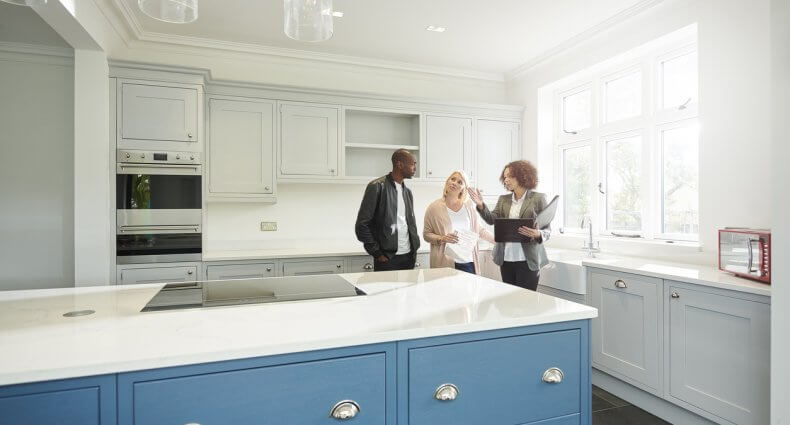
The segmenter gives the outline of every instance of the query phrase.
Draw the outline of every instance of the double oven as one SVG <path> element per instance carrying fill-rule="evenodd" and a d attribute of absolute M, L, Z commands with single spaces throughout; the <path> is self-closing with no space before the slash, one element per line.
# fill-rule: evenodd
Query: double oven
<path fill-rule="evenodd" d="M 201 154 L 197 152 L 164 152 L 119 149 L 117 153 L 116 172 L 116 264 L 130 264 L 201 261 L 202 247 L 202 173 Z"/>

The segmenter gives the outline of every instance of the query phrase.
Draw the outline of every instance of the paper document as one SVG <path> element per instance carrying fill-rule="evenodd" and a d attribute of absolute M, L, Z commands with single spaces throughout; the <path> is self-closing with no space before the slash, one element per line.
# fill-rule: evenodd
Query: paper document
<path fill-rule="evenodd" d="M 479 238 L 478 234 L 467 230 L 460 230 L 455 232 L 458 237 L 458 242 L 454 244 L 449 243 L 445 245 L 445 254 L 458 263 L 465 263 L 473 261 L 473 254 Z"/>
<path fill-rule="evenodd" d="M 543 229 L 549 226 L 551 222 L 554 218 L 558 207 L 558 200 L 559 196 L 557 194 L 542 211 L 538 213 L 535 219 L 535 229 Z"/>

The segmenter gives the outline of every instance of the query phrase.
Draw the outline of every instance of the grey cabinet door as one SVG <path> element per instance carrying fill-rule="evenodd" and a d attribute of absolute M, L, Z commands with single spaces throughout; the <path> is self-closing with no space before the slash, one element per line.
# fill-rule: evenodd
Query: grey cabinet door
<path fill-rule="evenodd" d="M 121 90 L 122 104 L 120 130 L 123 140 L 148 140 L 166 142 L 180 142 L 193 143 L 199 141 L 198 126 L 198 93 L 196 89 L 188 88 L 124 83 Z"/>
<path fill-rule="evenodd" d="M 117 283 L 122 285 L 150 283 L 169 283 L 195 281 L 199 279 L 197 266 L 178 266 L 174 267 L 129 268 L 118 271 Z"/>
<path fill-rule="evenodd" d="M 668 305 L 668 391 L 670 399 L 679 400 L 736 424 L 765 424 L 769 423 L 770 341 L 770 306 L 764 303 L 717 294 L 709 290 L 701 290 L 685 284 L 667 281 L 666 301 Z"/>
<path fill-rule="evenodd" d="M 272 277 L 276 276 L 276 268 L 274 263 L 257 263 L 253 264 L 221 264 L 223 265 L 209 264 L 206 268 L 206 280 L 212 280 L 235 279 L 252 279 L 257 278 Z"/>
<path fill-rule="evenodd" d="M 302 260 L 290 262 L 291 261 L 284 261 L 282 266 L 283 276 L 315 275 L 326 274 L 335 274 L 344 272 L 344 258 L 327 258 L 329 259 Z"/>
<path fill-rule="evenodd" d="M 590 303 L 599 310 L 598 317 L 592 320 L 592 334 L 593 366 L 601 370 L 658 396 L 662 396 L 662 349 L 663 329 L 661 297 L 663 282 L 659 279 L 624 273 L 606 271 L 590 268 L 588 272 L 590 283 Z"/>
<path fill-rule="evenodd" d="M 301 103 L 282 103 L 280 107 L 280 173 L 285 176 L 338 176 L 339 115 L 340 111 L 338 106 Z"/>

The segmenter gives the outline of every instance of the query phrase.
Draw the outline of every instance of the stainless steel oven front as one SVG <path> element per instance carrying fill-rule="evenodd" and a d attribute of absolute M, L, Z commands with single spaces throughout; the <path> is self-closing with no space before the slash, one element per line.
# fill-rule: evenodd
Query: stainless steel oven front
<path fill-rule="evenodd" d="M 202 169 L 200 153 L 190 152 L 161 152 L 134 150 L 118 150 L 116 173 L 116 255 L 118 264 L 188 261 L 200 261 L 202 252 Z"/>

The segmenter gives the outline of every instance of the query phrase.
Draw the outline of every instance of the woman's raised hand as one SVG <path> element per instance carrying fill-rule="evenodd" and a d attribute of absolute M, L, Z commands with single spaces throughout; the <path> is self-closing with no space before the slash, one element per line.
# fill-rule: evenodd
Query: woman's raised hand
<path fill-rule="evenodd" d="M 469 187 L 467 190 L 471 200 L 477 205 L 478 209 L 479 208 L 483 206 L 483 201 L 482 196 L 479 190 L 480 189 Z"/>

